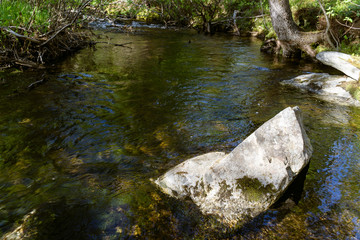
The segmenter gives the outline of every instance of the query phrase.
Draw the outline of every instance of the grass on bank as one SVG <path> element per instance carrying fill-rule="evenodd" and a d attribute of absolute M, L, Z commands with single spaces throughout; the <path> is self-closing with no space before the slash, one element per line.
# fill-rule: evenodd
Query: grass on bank
<path fill-rule="evenodd" d="M 31 67 L 38 67 L 55 59 L 67 53 L 86 46 L 89 41 L 88 36 L 82 32 L 78 31 L 77 21 L 81 15 L 79 14 L 90 4 L 90 0 L 0 0 L 0 68 L 7 68 L 17 65 Z"/>
<path fill-rule="evenodd" d="M 49 17 L 50 17 L 48 9 L 43 8 L 35 7 L 27 1 L 23 0 L 2 0 L 0 6 L 0 26 L 5 27 L 13 26 L 29 28 L 31 24 L 40 31 L 43 32 L 49 27 Z"/>

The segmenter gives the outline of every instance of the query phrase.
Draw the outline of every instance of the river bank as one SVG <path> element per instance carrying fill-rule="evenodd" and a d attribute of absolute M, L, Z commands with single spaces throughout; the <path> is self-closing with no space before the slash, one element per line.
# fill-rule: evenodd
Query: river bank
<path fill-rule="evenodd" d="M 3 0 L 0 5 L 0 65 L 0 69 L 13 67 L 44 68 L 50 62 L 57 60 L 65 55 L 69 53 L 87 46 L 89 42 L 89 34 L 79 31 L 79 20 L 82 16 L 82 12 L 90 3 L 90 1 L 76 1 L 70 4 L 63 1 L 57 1 L 29 2 L 18 0 L 15 1 Z M 19 17 L 14 18 L 17 14 Z"/>

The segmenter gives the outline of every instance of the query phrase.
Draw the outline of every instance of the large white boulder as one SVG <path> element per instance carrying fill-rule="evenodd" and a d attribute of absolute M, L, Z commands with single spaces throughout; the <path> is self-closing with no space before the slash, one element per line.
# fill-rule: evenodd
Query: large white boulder
<path fill-rule="evenodd" d="M 279 198 L 300 171 L 308 164 L 313 150 L 303 126 L 301 113 L 298 107 L 292 108 L 288 107 L 260 127 L 248 137 L 230 153 L 214 152 L 205 154 L 188 160 L 176 166 L 154 181 L 165 193 L 178 198 L 190 197 L 203 213 L 216 215 L 222 221 L 229 224 L 233 224 L 248 217 L 254 217 L 267 209 Z"/>
<path fill-rule="evenodd" d="M 360 80 L 360 69 L 359 69 L 352 64 L 352 62 L 356 61 L 353 57 L 347 54 L 338 52 L 330 51 L 324 51 L 322 52 L 321 52 L 316 55 L 316 59 L 317 59 L 323 63 L 323 64 L 328 65 L 342 72 L 348 76 L 358 81 Z"/>

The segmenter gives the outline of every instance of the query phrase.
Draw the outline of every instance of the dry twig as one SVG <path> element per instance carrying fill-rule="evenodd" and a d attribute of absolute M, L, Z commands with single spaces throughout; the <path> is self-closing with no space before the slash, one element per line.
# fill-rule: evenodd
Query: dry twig
<path fill-rule="evenodd" d="M 322 4 L 320 0 L 317 0 L 320 7 L 325 17 L 327 25 L 324 35 L 326 39 L 326 40 L 332 48 L 337 49 L 338 47 L 338 42 L 335 38 L 331 31 L 331 25 L 325 9 Z M 332 35 L 334 41 L 336 42 L 337 46 L 335 46 L 332 42 L 330 38 L 330 34 Z M 329 31 L 330 33 L 329 35 Z"/>

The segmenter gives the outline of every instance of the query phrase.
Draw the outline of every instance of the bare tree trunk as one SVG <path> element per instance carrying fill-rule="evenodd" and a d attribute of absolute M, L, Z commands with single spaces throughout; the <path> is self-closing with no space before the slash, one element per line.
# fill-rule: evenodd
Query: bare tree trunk
<path fill-rule="evenodd" d="M 310 56 L 314 58 L 315 56 L 315 52 L 310 45 L 323 40 L 324 32 L 304 32 L 300 31 L 298 27 L 295 23 L 293 19 L 292 14 L 290 7 L 289 0 L 269 0 L 270 12 L 273 27 L 276 33 L 283 51 L 283 56 L 289 57 L 293 55 L 296 51 L 300 49 L 307 53 Z"/>

